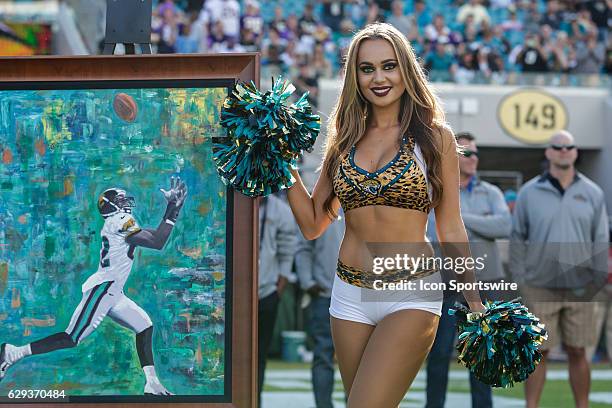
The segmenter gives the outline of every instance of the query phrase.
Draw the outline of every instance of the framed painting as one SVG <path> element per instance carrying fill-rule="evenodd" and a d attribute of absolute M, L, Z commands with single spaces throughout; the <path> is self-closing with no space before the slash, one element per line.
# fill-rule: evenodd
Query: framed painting
<path fill-rule="evenodd" d="M 27 406 L 154 406 L 253 407 L 256 402 L 256 340 L 255 333 L 256 293 L 255 201 L 228 189 L 219 179 L 212 157 L 212 139 L 225 136 L 219 120 L 222 103 L 236 81 L 259 80 L 257 54 L 202 55 L 0 58 L 0 404 Z"/>

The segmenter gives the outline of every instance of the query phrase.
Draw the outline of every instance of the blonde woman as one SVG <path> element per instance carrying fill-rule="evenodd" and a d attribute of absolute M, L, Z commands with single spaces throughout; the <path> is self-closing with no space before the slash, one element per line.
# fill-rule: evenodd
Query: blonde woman
<path fill-rule="evenodd" d="M 428 268 L 396 268 L 382 275 L 372 272 L 375 260 L 393 256 L 398 244 L 412 256 L 432 257 L 433 251 L 425 236 L 428 212 L 435 209 L 438 234 L 441 242 L 451 243 L 456 255 L 469 256 L 466 233 L 460 214 L 457 146 L 452 132 L 444 123 L 443 115 L 409 43 L 397 29 L 382 22 L 367 26 L 355 35 L 349 47 L 341 93 L 329 121 L 327 143 L 320 176 L 310 196 L 297 172 L 292 171 L 298 182 L 288 190 L 288 200 L 302 232 L 308 240 L 320 236 L 333 220 L 341 205 L 345 214 L 346 230 L 340 250 L 337 271 L 333 286 L 330 310 L 333 338 L 349 408 L 396 408 L 414 379 L 434 341 L 442 302 L 439 290 L 413 290 L 379 291 L 381 276 L 385 281 L 440 282 L 440 274 Z M 471 310 L 484 310 L 477 291 L 463 291 Z M 474 282 L 473 271 L 468 271 L 457 278 L 466 282 Z"/>

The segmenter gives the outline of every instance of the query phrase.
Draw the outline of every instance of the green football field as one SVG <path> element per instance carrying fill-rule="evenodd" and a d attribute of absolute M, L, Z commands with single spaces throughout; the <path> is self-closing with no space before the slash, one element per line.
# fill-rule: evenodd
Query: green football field
<path fill-rule="evenodd" d="M 307 408 L 314 407 L 310 377 L 310 365 L 303 363 L 288 363 L 281 361 L 273 360 L 268 362 L 263 397 L 263 408 L 285 407 L 289 404 L 293 408 Z M 549 363 L 548 379 L 546 383 L 540 405 L 541 408 L 547 408 L 570 407 L 574 406 L 572 394 L 569 382 L 567 378 L 567 365 L 563 363 Z M 594 408 L 603 407 L 612 407 L 612 364 L 593 364 L 592 369 L 592 382 L 589 406 Z M 470 392 L 467 370 L 456 364 L 452 364 L 449 376 L 446 407 L 457 407 L 470 406 Z M 524 407 L 524 386 L 520 384 L 513 388 L 505 389 L 494 389 L 494 407 Z M 414 382 L 412 387 L 399 407 L 423 407 L 425 400 L 425 372 L 421 370 Z M 336 408 L 344 407 L 342 387 L 339 375 L 336 371 L 336 381 L 334 391 L 334 403 Z"/>

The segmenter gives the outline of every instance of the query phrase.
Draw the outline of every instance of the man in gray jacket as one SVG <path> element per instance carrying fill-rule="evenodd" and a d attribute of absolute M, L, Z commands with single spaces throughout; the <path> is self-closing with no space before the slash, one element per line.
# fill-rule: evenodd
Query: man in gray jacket
<path fill-rule="evenodd" d="M 308 241 L 300 233 L 296 255 L 296 270 L 301 287 L 311 299 L 308 309 L 309 314 L 308 325 L 310 334 L 314 342 L 314 352 L 312 370 L 312 382 L 316 408 L 333 408 L 332 395 L 334 387 L 334 348 L 331 334 L 329 310 L 332 290 L 336 269 L 340 245 L 344 234 L 344 220 L 340 218 L 329 226 L 322 236 L 316 239 Z"/>
<path fill-rule="evenodd" d="M 281 198 L 271 195 L 261 199 L 259 212 L 260 238 L 258 287 L 258 389 L 259 406 L 261 407 L 261 393 L 263 386 L 266 360 L 272 338 L 277 315 L 280 296 L 290 276 L 297 242 L 297 227 L 289 206 Z"/>
<path fill-rule="evenodd" d="M 574 165 L 578 154 L 573 136 L 568 131 L 560 131 L 553 136 L 545 154 L 549 162 L 549 168 L 544 174 L 527 182 L 519 191 L 513 215 L 513 225 L 510 250 L 510 271 L 514 280 L 518 283 L 526 305 L 545 324 L 549 339 L 542 345 L 543 358 L 536 370 L 526 381 L 525 388 L 527 407 L 537 407 L 545 381 L 548 350 L 560 340 L 564 346 L 568 356 L 571 386 L 574 396 L 576 407 L 587 407 L 590 384 L 590 369 L 584 348 L 594 343 L 595 321 L 593 314 L 595 305 L 590 299 L 605 283 L 607 275 L 608 223 L 603 191 L 592 181 L 575 169 Z"/>
<path fill-rule="evenodd" d="M 460 194 L 461 214 L 469 237 L 471 256 L 474 258 L 481 257 L 485 259 L 483 270 L 475 270 L 477 280 L 485 282 L 495 282 L 505 277 L 500 256 L 495 239 L 508 238 L 511 228 L 511 216 L 503 195 L 499 188 L 478 178 L 477 172 L 478 162 L 478 151 L 474 137 L 470 132 L 457 133 L 457 143 L 463 147 L 463 155 L 459 158 L 460 178 Z M 427 369 L 427 408 L 444 408 L 449 366 L 456 334 L 456 318 L 448 315 L 448 309 L 457 301 L 457 295 L 453 293 L 446 293 L 435 341 L 428 356 Z M 473 408 L 481 408 L 492 407 L 491 388 L 478 380 L 470 373 L 470 383 Z M 437 241 L 435 234 L 435 219 L 431 215 L 428 227 L 428 238 L 432 241 Z M 480 292 L 483 300 L 496 300 L 500 294 Z"/>

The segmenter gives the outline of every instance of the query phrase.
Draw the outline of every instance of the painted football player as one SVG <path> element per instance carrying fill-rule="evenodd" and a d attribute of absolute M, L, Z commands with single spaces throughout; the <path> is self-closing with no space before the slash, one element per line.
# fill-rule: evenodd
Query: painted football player
<path fill-rule="evenodd" d="M 135 248 L 142 247 L 161 250 L 169 238 L 187 194 L 187 187 L 180 179 L 172 177 L 169 191 L 161 189 L 167 202 L 166 211 L 157 229 L 141 229 L 132 214 L 132 209 L 135 205 L 133 197 L 129 197 L 124 190 L 116 188 L 107 189 L 98 198 L 98 209 L 105 221 L 101 233 L 102 245 L 98 270 L 86 280 L 82 287 L 83 294 L 82 299 L 73 314 L 67 330 L 23 346 L 16 346 L 6 343 L 0 345 L 0 381 L 4 378 L 9 367 L 27 356 L 47 353 L 57 350 L 75 347 L 98 327 L 106 316 L 119 324 L 130 329 L 136 333 L 136 349 L 146 380 L 144 395 L 172 395 L 161 383 L 155 371 L 152 347 L 153 326 L 150 318 L 145 311 L 125 295 L 123 289 L 131 271 Z"/>

